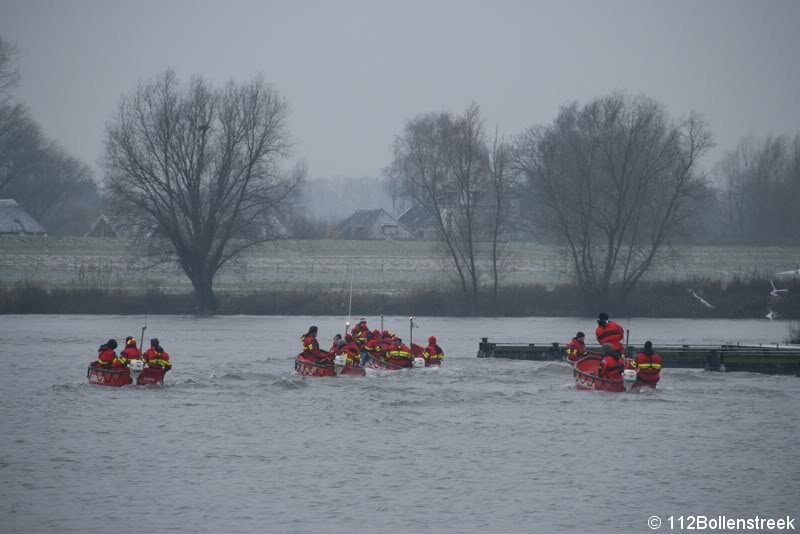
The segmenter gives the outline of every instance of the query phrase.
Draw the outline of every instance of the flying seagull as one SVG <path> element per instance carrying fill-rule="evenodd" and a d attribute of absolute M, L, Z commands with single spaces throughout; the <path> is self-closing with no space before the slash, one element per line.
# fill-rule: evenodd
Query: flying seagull
<path fill-rule="evenodd" d="M 780 317 L 780 314 L 775 312 L 770 309 L 769 313 L 764 317 L 768 318 L 770 320 L 776 319 L 776 318 Z"/>
<path fill-rule="evenodd" d="M 770 283 L 772 287 L 772 291 L 769 294 L 775 297 L 779 297 L 781 292 L 782 293 L 788 293 L 789 290 L 785 288 L 781 289 L 777 289 L 774 284 L 772 280 L 770 278 Z"/>
<path fill-rule="evenodd" d="M 696 294 L 693 289 L 689 289 L 689 291 L 693 297 L 700 301 L 701 303 L 707 307 L 712 309 L 715 308 L 715 307 L 705 300 Z"/>

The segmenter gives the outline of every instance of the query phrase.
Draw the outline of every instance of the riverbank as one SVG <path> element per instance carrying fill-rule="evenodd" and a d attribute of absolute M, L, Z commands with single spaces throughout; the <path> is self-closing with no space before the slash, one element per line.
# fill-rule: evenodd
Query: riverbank
<path fill-rule="evenodd" d="M 453 289 L 423 287 L 389 293 L 374 291 L 353 291 L 351 305 L 349 290 L 288 289 L 218 292 L 218 315 L 346 315 L 349 309 L 360 315 L 414 315 L 464 317 L 561 317 L 592 316 L 596 310 L 588 310 L 579 290 L 575 285 L 546 286 L 533 285 L 500 288 L 496 299 L 489 293 L 482 294 L 476 306 L 470 295 Z M 767 313 L 773 312 L 775 318 L 800 319 L 800 279 L 784 280 L 779 288 L 789 290 L 776 297 L 770 295 L 771 287 L 768 280 L 751 275 L 723 283 L 707 280 L 646 282 L 641 284 L 625 301 L 609 306 L 608 312 L 615 317 L 711 318 L 735 319 L 752 318 L 768 320 Z M 191 292 L 166 292 L 158 288 L 151 288 L 144 293 L 104 288 L 47 288 L 29 282 L 0 286 L 0 314 L 193 314 L 195 310 L 194 298 Z M 700 301 L 697 296 L 709 303 L 713 308 Z"/>

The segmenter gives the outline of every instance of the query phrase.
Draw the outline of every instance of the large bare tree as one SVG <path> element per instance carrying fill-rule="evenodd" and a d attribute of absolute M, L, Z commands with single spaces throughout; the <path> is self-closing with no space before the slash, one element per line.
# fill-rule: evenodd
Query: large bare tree
<path fill-rule="evenodd" d="M 299 185 L 305 173 L 301 164 L 286 172 L 281 166 L 290 155 L 291 143 L 287 126 L 288 105 L 273 87 L 260 78 L 241 84 L 230 82 L 216 89 L 200 76 L 182 85 L 173 71 L 168 70 L 152 82 L 140 85 L 136 91 L 122 99 L 113 122 L 107 128 L 103 165 L 106 172 L 106 189 L 115 206 L 139 229 L 147 228 L 150 236 L 166 236 L 164 252 L 177 261 L 193 285 L 199 314 L 213 313 L 217 305 L 213 290 L 213 278 L 225 264 L 250 247 L 276 237 L 274 213 Z"/>
<path fill-rule="evenodd" d="M 20 78 L 19 71 L 16 63 L 18 55 L 18 49 L 16 44 L 4 39 L 0 35 L 0 104 L 11 98 L 10 89 L 18 86 Z"/>
<path fill-rule="evenodd" d="M 407 123 L 402 134 L 396 137 L 393 149 L 393 161 L 386 171 L 387 176 L 396 184 L 399 191 L 432 214 L 436 221 L 442 243 L 463 291 L 472 293 L 474 304 L 478 304 L 481 270 L 480 246 L 488 235 L 487 222 L 489 185 L 489 154 L 484 127 L 477 104 L 471 104 L 460 117 L 447 113 L 432 113 L 415 118 Z"/>
<path fill-rule="evenodd" d="M 675 120 L 670 118 L 661 104 L 649 98 L 613 94 L 582 105 L 574 104 L 562 108 L 553 124 L 532 128 L 520 136 L 516 143 L 515 162 L 533 190 L 531 212 L 537 224 L 547 225 L 563 245 L 573 265 L 577 281 L 591 306 L 604 308 L 615 300 L 625 297 L 651 266 L 657 254 L 680 230 L 691 223 L 692 198 L 706 191 L 705 180 L 698 170 L 698 160 L 713 144 L 702 117 L 694 114 Z"/>

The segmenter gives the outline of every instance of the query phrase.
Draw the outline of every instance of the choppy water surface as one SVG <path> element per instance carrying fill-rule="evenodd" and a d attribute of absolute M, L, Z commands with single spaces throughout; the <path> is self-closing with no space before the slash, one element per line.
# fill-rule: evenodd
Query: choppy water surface
<path fill-rule="evenodd" d="M 341 326 L 340 319 L 295 317 L 150 318 L 146 337 L 158 336 L 176 364 L 163 387 L 102 388 L 85 384 L 85 366 L 105 338 L 140 334 L 141 319 L 116 316 L 1 316 L 0 321 L 0 399 L 0 531 L 5 532 L 606 532 L 647 532 L 647 517 L 698 514 L 734 517 L 800 515 L 800 378 L 666 369 L 657 392 L 614 394 L 576 391 L 569 367 L 554 363 L 476 359 L 477 343 L 482 334 L 498 341 L 566 341 L 578 330 L 592 331 L 591 319 L 418 319 L 414 337 L 436 334 L 449 356 L 441 369 L 370 373 L 364 378 L 313 379 L 294 376 L 292 358 L 300 346 L 299 337 L 313 320 L 320 328 L 323 345 Z M 636 320 L 623 322 L 635 340 L 651 339 L 656 343 L 781 342 L 787 335 L 785 323 L 757 321 Z M 390 318 L 386 325 L 404 334 L 408 318 Z"/>

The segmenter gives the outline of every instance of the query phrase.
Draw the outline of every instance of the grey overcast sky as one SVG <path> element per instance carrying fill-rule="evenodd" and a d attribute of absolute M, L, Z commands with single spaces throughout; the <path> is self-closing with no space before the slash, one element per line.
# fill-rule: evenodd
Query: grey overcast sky
<path fill-rule="evenodd" d="M 88 0 L 0 0 L 0 35 L 19 44 L 22 83 L 16 97 L 28 105 L 46 132 L 76 156 L 94 165 L 101 155 L 104 128 L 121 96 L 170 66 L 184 79 L 199 73 L 214 81 L 245 80 L 260 72 L 288 99 L 291 107 L 290 128 L 297 141 L 296 156 L 307 161 L 311 177 L 378 175 L 391 158 L 390 145 L 406 120 L 424 112 L 444 110 L 460 112 L 474 99 L 479 103 L 488 128 L 510 136 L 533 124 L 552 121 L 560 105 L 576 99 L 581 102 L 617 90 L 645 94 L 664 102 L 673 116 L 696 110 L 707 117 L 718 145 L 707 161 L 708 166 L 745 135 L 796 133 L 800 128 L 800 0 L 706 1 L 667 0 L 595 1 L 438 1 L 396 0 L 392 1 Z"/>

